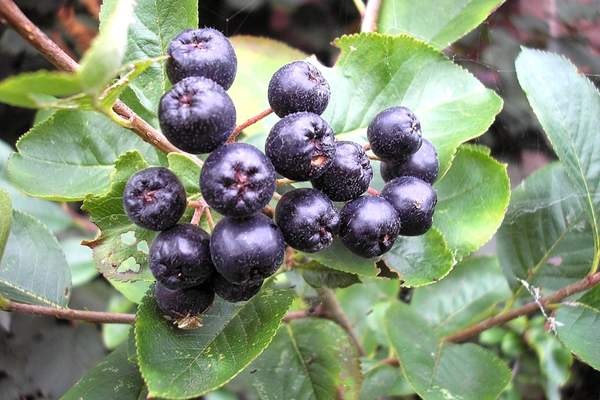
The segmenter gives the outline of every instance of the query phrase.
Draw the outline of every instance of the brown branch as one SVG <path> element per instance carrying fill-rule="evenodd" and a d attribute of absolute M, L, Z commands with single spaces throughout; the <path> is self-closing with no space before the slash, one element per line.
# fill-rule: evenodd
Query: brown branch
<path fill-rule="evenodd" d="M 365 5 L 363 1 L 364 0 L 353 0 L 355 6 L 357 10 L 361 17 L 364 17 L 365 11 Z"/>
<path fill-rule="evenodd" d="M 235 142 L 243 130 L 252 125 L 256 123 L 270 115 L 274 111 L 270 108 L 267 109 L 252 117 L 242 123 L 236 127 L 227 139 L 226 143 L 231 143 Z"/>
<path fill-rule="evenodd" d="M 366 7 L 361 27 L 361 32 L 374 32 L 377 30 L 377 26 L 382 0 L 369 0 Z"/>

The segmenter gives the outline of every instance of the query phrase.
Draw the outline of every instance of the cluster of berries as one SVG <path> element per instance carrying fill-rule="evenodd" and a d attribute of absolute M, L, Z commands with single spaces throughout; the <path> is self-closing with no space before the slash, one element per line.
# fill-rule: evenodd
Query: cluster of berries
<path fill-rule="evenodd" d="M 235 106 L 226 91 L 233 83 L 237 68 L 237 58 L 229 40 L 216 30 L 207 28 L 183 32 L 170 43 L 167 75 L 174 85 L 161 99 L 158 112 L 160 125 L 165 136 L 176 146 L 190 153 L 209 153 L 200 173 L 200 189 L 204 201 L 223 216 L 210 235 L 195 224 L 179 224 L 187 203 L 184 187 L 173 173 L 162 167 L 149 168 L 132 175 L 124 191 L 124 207 L 130 219 L 141 227 L 161 232 L 150 248 L 150 269 L 156 278 L 155 295 L 159 308 L 171 318 L 179 319 L 200 314 L 212 303 L 215 293 L 226 300 L 234 302 L 248 300 L 259 291 L 264 279 L 273 274 L 283 261 L 286 244 L 298 250 L 313 253 L 329 247 L 337 235 L 346 247 L 359 256 L 370 258 L 380 256 L 390 250 L 399 235 L 421 235 L 430 228 L 437 197 L 431 185 L 438 175 L 437 153 L 431 143 L 421 137 L 420 125 L 414 114 L 405 107 L 392 107 L 378 114 L 368 127 L 369 149 L 382 161 L 381 172 L 387 183 L 380 194 L 363 195 L 368 191 L 373 173 L 367 150 L 357 143 L 336 140 L 333 130 L 320 115 L 329 104 L 330 88 L 320 71 L 308 62 L 298 61 L 285 65 L 274 74 L 269 85 L 268 99 L 272 109 L 281 119 L 274 125 L 267 138 L 264 153 L 249 144 L 229 142 L 236 124 Z M 261 213 L 275 194 L 277 174 L 293 181 L 310 181 L 313 187 L 290 190 L 282 196 L 275 209 L 275 221 Z M 346 202 L 340 211 L 333 202 Z"/>

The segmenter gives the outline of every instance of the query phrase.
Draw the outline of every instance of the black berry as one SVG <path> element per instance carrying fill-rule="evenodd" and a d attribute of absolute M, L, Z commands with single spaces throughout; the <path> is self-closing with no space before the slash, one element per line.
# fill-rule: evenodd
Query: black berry
<path fill-rule="evenodd" d="M 305 188 L 293 190 L 283 195 L 277 205 L 275 212 L 275 220 L 282 232 L 286 243 L 296 249 L 311 253 L 322 250 L 330 246 L 339 228 L 339 213 L 332 202 L 318 190 Z"/>
<path fill-rule="evenodd" d="M 207 285 L 184 289 L 170 289 L 158 282 L 154 286 L 154 296 L 159 309 L 167 316 L 176 320 L 188 317 L 197 316 L 206 310 L 214 301 L 214 292 L 211 287 Z"/>
<path fill-rule="evenodd" d="M 439 170 L 439 163 L 437 153 L 433 145 L 428 140 L 423 139 L 422 144 L 419 150 L 413 154 L 405 161 L 397 163 L 389 162 L 381 162 L 380 171 L 384 181 L 388 182 L 396 177 L 405 176 L 414 176 L 419 178 L 428 183 L 433 184 L 437 178 Z"/>
<path fill-rule="evenodd" d="M 224 215 L 236 217 L 247 216 L 256 212 L 266 206 L 272 197 L 275 190 L 275 183 L 276 177 L 274 167 L 266 156 L 253 146 L 242 143 L 234 143 L 221 146 L 207 158 L 202 169 L 200 179 L 200 186 L 203 197 L 210 207 Z"/>
<path fill-rule="evenodd" d="M 420 123 L 414 114 L 407 107 L 393 107 L 385 110 L 378 114 L 372 121 L 367 130 L 367 134 L 373 153 L 383 160 L 396 161 L 400 161 L 405 159 L 420 148 L 422 141 L 421 127 Z"/>
<path fill-rule="evenodd" d="M 237 284 L 257 284 L 275 272 L 283 260 L 285 247 L 283 237 L 279 229 L 272 220 L 262 214 L 256 214 L 246 218 L 237 219 L 226 217 L 217 224 L 212 234 L 210 245 L 212 259 L 218 273 L 230 282 Z"/>
<path fill-rule="evenodd" d="M 397 213 L 393 206 L 383 198 L 375 196 L 362 196 L 346 204 L 341 211 L 340 236 L 344 245 L 357 255 L 367 258 L 380 256 L 390 250 L 400 232 L 400 221 Z"/>
<path fill-rule="evenodd" d="M 229 302 L 235 302 L 246 301 L 250 299 L 258 293 L 262 285 L 262 280 L 257 283 L 239 285 L 231 283 L 221 276 L 217 274 L 213 281 L 213 286 L 216 294 L 223 299 Z"/>
<path fill-rule="evenodd" d="M 316 188 L 320 190 L 333 201 L 348 201 L 357 198 L 367 190 L 373 176 L 372 168 L 369 160 L 365 152 L 361 146 L 353 142 L 347 141 L 336 142 L 336 150 L 333 163 L 330 166 L 321 176 L 311 181 L 312 185 Z"/>
<path fill-rule="evenodd" d="M 203 229 L 191 224 L 181 224 L 160 233 L 155 239 L 150 249 L 150 268 L 157 281 L 172 289 L 193 287 L 205 282 L 212 276 L 214 269 L 210 255 L 210 236 Z"/>
<path fill-rule="evenodd" d="M 320 114 L 326 109 L 330 96 L 330 86 L 316 67 L 309 63 L 304 61 L 297 61 L 288 64 L 280 68 L 273 76 L 269 84 L 268 93 L 268 99 L 272 109 L 279 117 L 283 117 L 289 114 L 304 111 Z"/>
<path fill-rule="evenodd" d="M 214 82 L 208 79 L 200 77 L 191 77 L 178 82 L 161 98 L 158 112 L 159 122 L 163 133 L 171 143 L 185 151 L 193 153 L 209 153 L 225 142 L 235 127 L 236 119 L 236 112 L 234 104 L 224 89 Z"/>
<path fill-rule="evenodd" d="M 287 178 L 298 181 L 306 181 L 320 176 L 332 163 L 335 152 L 335 138 L 332 129 L 318 114 L 303 112 L 288 115 L 275 124 L 266 140 L 265 149 L 266 154 L 272 162 L 277 172 Z"/>
<path fill-rule="evenodd" d="M 437 201 L 437 194 L 430 184 L 415 177 L 404 176 L 394 179 L 386 184 L 381 194 L 396 210 L 402 223 L 400 234 L 406 236 L 416 236 L 421 235 L 428 231 L 431 227 L 434 212 Z"/>
<path fill-rule="evenodd" d="M 136 224 L 146 229 L 158 231 L 167 229 L 175 225 L 183 215 L 187 202 L 185 189 L 177 177 L 168 169 L 161 167 L 152 167 L 140 171 L 130 177 L 123 192 L 123 206 L 130 220 Z"/>
<path fill-rule="evenodd" d="M 171 82 L 175 83 L 185 78 L 193 76 L 200 76 L 213 80 L 225 89 L 229 89 L 235 78 L 237 67 L 237 60 L 235 52 L 229 40 L 217 30 L 209 28 L 188 30 L 181 33 L 170 42 L 168 49 L 169 58 L 166 64 L 166 72 Z"/>

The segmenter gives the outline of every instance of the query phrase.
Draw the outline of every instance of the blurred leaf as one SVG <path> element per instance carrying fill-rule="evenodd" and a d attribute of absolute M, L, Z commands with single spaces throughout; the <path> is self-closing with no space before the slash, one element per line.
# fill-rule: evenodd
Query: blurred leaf
<path fill-rule="evenodd" d="M 387 399 L 391 396 L 407 396 L 412 395 L 414 391 L 402 373 L 400 368 L 393 366 L 382 364 L 369 370 L 365 374 L 361 389 L 360 400 L 382 400 Z"/>
<path fill-rule="evenodd" d="M 308 319 L 296 320 L 282 326 L 267 349 L 251 366 L 253 370 L 253 385 L 262 400 L 295 399 L 331 399 L 339 397 L 346 399 L 358 399 L 362 377 L 361 376 L 357 352 L 343 328 L 331 321 L 312 318 Z"/>
<path fill-rule="evenodd" d="M 114 349 L 123 343 L 127 341 L 132 326 L 125 324 L 102 324 L 102 338 L 105 345 L 108 349 Z M 135 311 L 135 304 L 130 301 L 121 294 L 115 294 L 110 299 L 107 311 L 109 312 L 122 313 L 127 313 Z"/>
<path fill-rule="evenodd" d="M 46 108 L 55 103 L 57 99 L 75 95 L 82 91 L 82 86 L 76 74 L 52 71 L 35 71 L 37 72 L 24 73 L 10 77 L 0 82 L 0 102 L 19 107 L 32 108 Z"/>
<path fill-rule="evenodd" d="M 82 238 L 69 238 L 61 242 L 61 245 L 71 272 L 72 286 L 77 287 L 89 282 L 99 274 L 95 267 L 92 250 L 88 247 L 81 245 Z"/>
<path fill-rule="evenodd" d="M 4 191 L 0 189 L 0 259 L 1 261 L 4 252 L 5 246 L 9 236 L 12 219 L 12 209 L 11 200 L 8 194 Z"/>
<path fill-rule="evenodd" d="M 301 269 L 303 277 L 308 284 L 315 288 L 327 287 L 332 288 L 344 288 L 352 285 L 356 283 L 360 283 L 360 278 L 356 275 L 328 268 L 317 262 L 314 261 L 294 268 Z"/>
<path fill-rule="evenodd" d="M 552 385 L 558 388 L 566 384 L 570 376 L 570 370 L 573 363 L 573 358 L 571 354 L 560 341 L 560 340 L 549 332 L 546 332 L 543 325 L 530 329 L 525 337 L 530 346 L 536 351 L 542 371 Z"/>

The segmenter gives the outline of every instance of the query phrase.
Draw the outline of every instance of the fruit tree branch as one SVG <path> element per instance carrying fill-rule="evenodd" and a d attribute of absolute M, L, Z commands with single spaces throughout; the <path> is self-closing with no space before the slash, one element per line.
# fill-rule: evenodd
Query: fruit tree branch
<path fill-rule="evenodd" d="M 252 125 L 256 123 L 270 115 L 274 111 L 270 108 L 267 109 L 252 117 L 242 123 L 236 127 L 227 139 L 227 143 L 231 143 L 235 142 L 243 130 Z"/>
<path fill-rule="evenodd" d="M 361 28 L 361 32 L 375 32 L 377 29 L 377 24 L 381 8 L 382 0 L 369 0 L 366 6 L 362 23 Z"/>
<path fill-rule="evenodd" d="M 68 72 L 75 72 L 79 67 L 78 63 L 74 60 L 43 32 L 25 16 L 13 0 L 0 0 L 0 17 L 2 21 L 12 26 L 14 30 L 34 47 L 43 54 L 45 58 L 58 68 Z M 126 105 L 122 102 L 117 100 L 113 107 L 113 111 L 126 121 L 128 122 L 128 127 L 142 139 L 164 152 L 176 152 L 184 154 L 198 165 L 202 165 L 202 162 L 195 156 L 182 151 L 170 143 L 162 134 L 141 118 Z"/>

